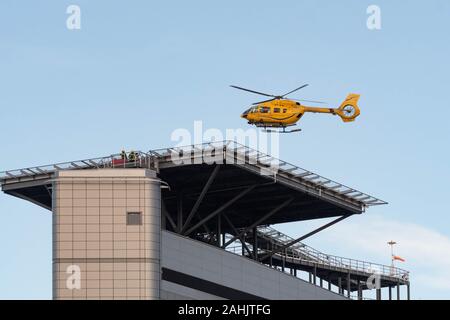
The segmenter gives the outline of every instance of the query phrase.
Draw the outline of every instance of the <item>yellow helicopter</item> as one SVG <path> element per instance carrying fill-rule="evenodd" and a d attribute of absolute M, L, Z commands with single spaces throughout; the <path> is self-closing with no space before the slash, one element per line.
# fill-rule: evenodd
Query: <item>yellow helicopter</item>
<path fill-rule="evenodd" d="M 283 95 L 274 95 L 260 92 L 232 85 L 231 87 L 271 98 L 255 103 L 240 116 L 247 120 L 249 124 L 264 128 L 268 132 L 275 132 L 266 128 L 279 128 L 283 131 L 276 130 L 276 132 L 288 133 L 301 131 L 301 129 L 297 129 L 286 131 L 286 127 L 294 126 L 306 112 L 317 113 L 326 113 L 340 116 L 344 122 L 350 122 L 360 115 L 360 110 L 357 104 L 360 97 L 360 94 L 349 94 L 344 102 L 337 108 L 325 108 L 302 105 L 300 102 L 306 102 L 318 104 L 325 103 L 320 101 L 290 99 L 284 98 L 288 95 L 308 86 L 307 83 Z"/>

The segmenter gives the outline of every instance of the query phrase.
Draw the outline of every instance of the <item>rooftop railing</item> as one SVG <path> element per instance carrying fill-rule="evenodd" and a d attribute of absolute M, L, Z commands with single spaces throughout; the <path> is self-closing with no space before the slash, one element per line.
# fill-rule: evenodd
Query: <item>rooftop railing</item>
<path fill-rule="evenodd" d="M 353 259 L 326 254 L 319 251 L 303 243 L 297 243 L 281 252 L 276 253 L 276 255 L 283 258 L 287 258 L 301 262 L 308 263 L 313 263 L 319 266 L 325 266 L 330 269 L 342 269 L 354 272 L 360 272 L 368 274 L 378 274 L 383 276 L 390 277 L 405 281 L 409 281 L 409 272 L 403 269 L 395 267 Z M 283 233 L 268 226 L 261 226 L 257 228 L 258 236 L 264 238 L 278 246 L 282 246 L 290 242 L 294 239 Z M 260 248 L 261 253 L 269 252 Z"/>

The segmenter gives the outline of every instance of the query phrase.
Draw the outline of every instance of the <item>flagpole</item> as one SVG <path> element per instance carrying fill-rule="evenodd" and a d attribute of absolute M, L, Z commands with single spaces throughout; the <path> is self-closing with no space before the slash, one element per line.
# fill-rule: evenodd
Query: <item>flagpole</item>
<path fill-rule="evenodd" d="M 396 242 L 392 240 L 387 243 L 389 246 L 390 244 L 391 250 L 391 274 L 394 274 L 394 267 L 395 269 L 394 262 L 394 258 L 393 247 L 396 243 Z"/>

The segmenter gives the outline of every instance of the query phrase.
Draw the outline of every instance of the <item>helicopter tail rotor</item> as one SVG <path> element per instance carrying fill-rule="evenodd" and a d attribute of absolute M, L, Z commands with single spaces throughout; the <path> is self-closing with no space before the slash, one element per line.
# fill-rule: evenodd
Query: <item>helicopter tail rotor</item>
<path fill-rule="evenodd" d="M 349 94 L 344 102 L 343 101 L 339 108 L 335 109 L 336 114 L 337 114 L 341 117 L 344 122 L 350 122 L 355 120 L 360 114 L 360 110 L 358 106 L 358 101 L 361 95 L 357 94 Z"/>

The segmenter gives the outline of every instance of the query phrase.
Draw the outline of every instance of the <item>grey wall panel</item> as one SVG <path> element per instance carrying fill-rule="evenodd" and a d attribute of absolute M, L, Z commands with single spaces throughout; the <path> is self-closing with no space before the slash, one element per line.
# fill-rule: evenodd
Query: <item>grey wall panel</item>
<path fill-rule="evenodd" d="M 259 263 L 223 250 L 219 248 L 187 238 L 171 232 L 162 231 L 162 248 L 161 263 L 162 267 L 195 277 L 266 299 L 315 299 L 319 300 L 328 299 L 346 299 L 344 297 L 309 283 L 303 280 L 268 267 Z"/>

